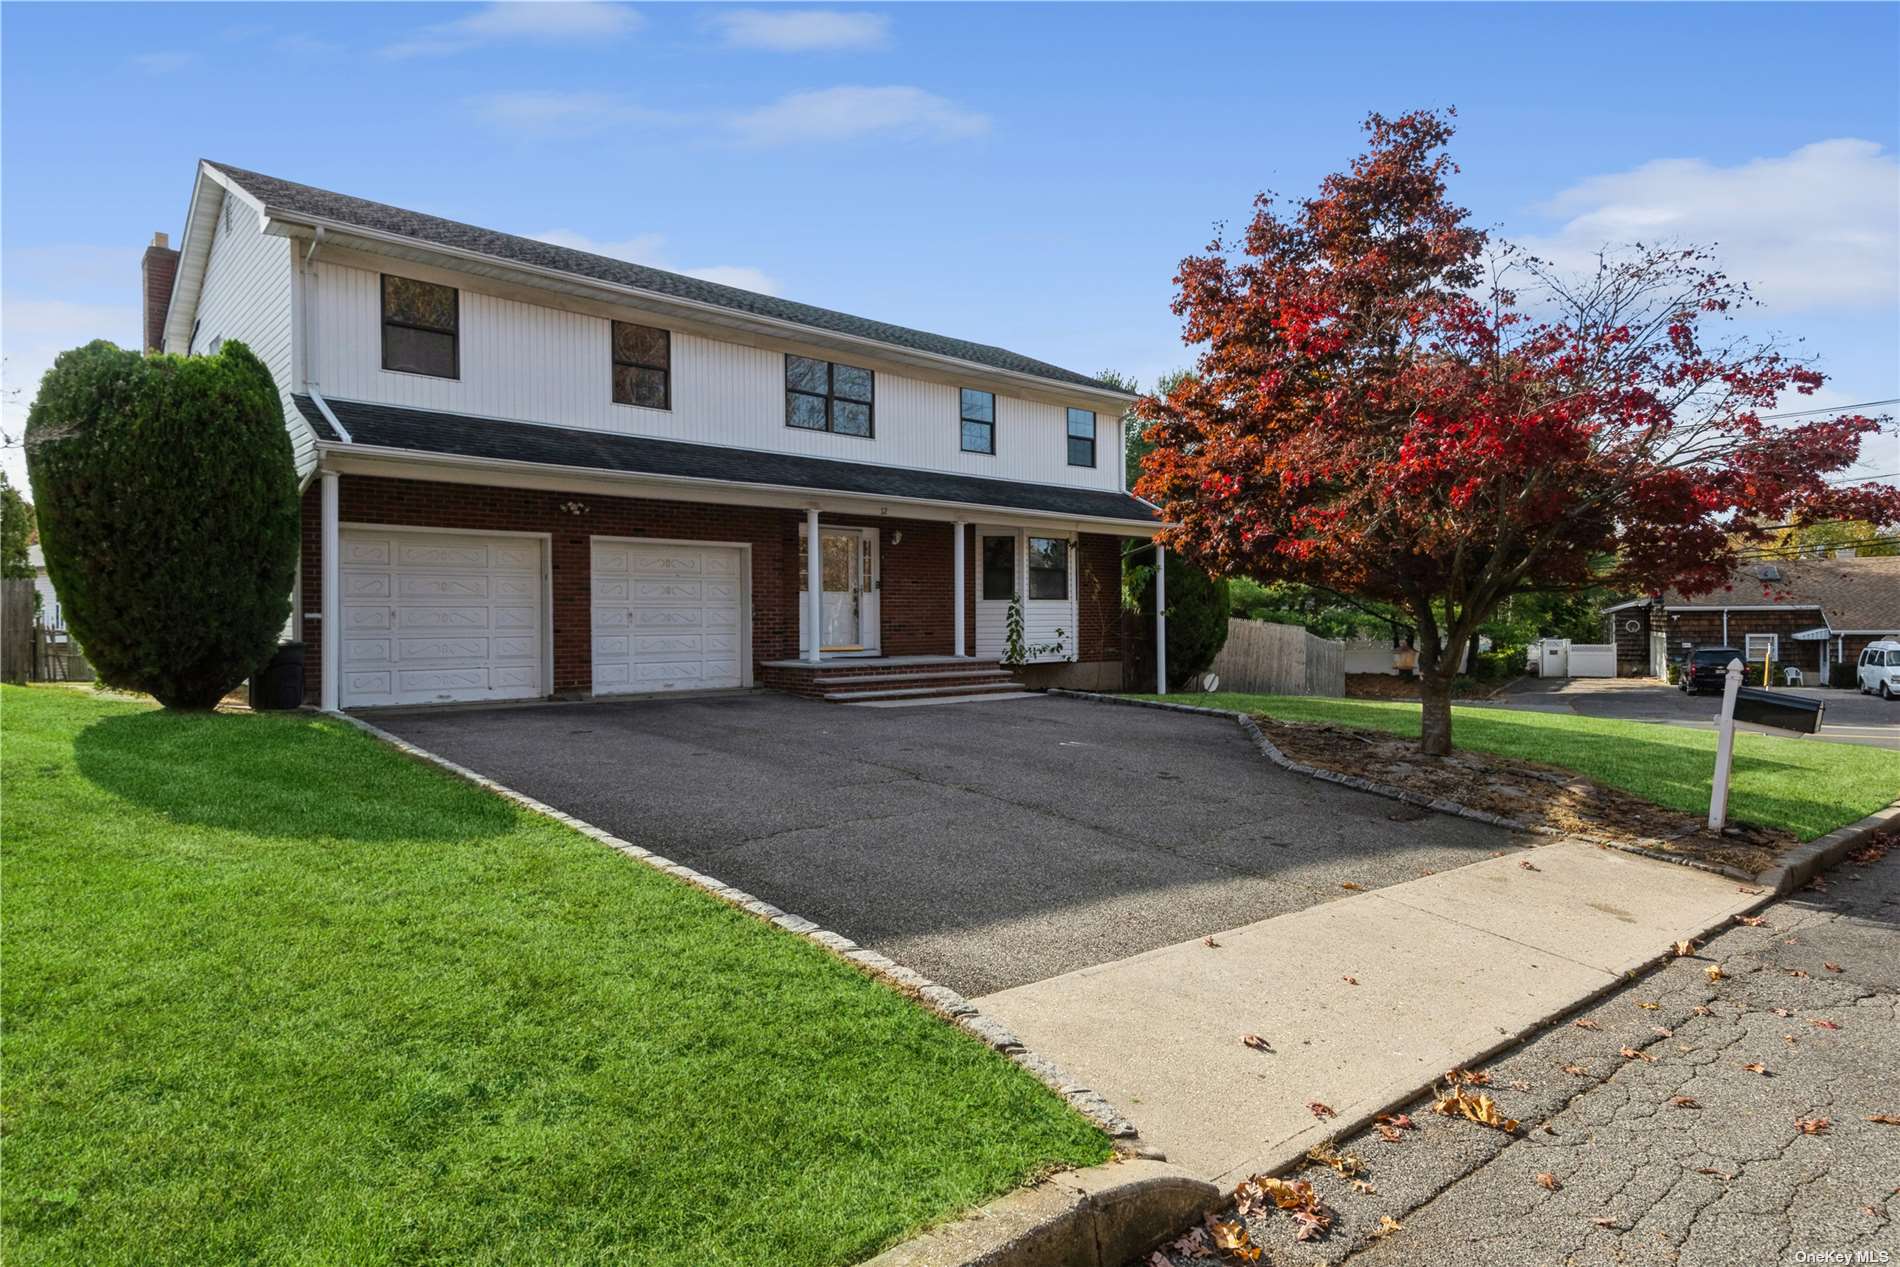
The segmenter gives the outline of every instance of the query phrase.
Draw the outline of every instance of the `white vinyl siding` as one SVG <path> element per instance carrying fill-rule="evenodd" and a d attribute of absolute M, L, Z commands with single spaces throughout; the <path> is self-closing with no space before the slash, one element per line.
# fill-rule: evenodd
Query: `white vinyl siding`
<path fill-rule="evenodd" d="M 197 311 L 197 326 L 188 353 L 207 354 L 218 340 L 237 340 L 246 344 L 269 368 L 279 388 L 299 474 L 308 473 L 315 465 L 315 437 L 292 403 L 292 244 L 288 239 L 261 234 L 259 216 L 243 201 L 228 195 L 212 242 Z"/>
<path fill-rule="evenodd" d="M 1006 643 L 1007 599 L 994 600 L 983 597 L 983 543 L 986 538 L 999 537 L 1011 540 L 1015 591 L 1023 596 L 1024 645 L 1030 647 L 1060 644 L 1061 650 L 1028 657 L 1030 664 L 1077 660 L 1076 542 L 1069 538 L 1068 561 L 1068 595 L 1062 599 L 1031 599 L 1027 597 L 1026 552 L 1027 538 L 1033 534 L 1012 529 L 977 529 L 975 655 L 982 659 L 997 659 L 1003 654 Z"/>
<path fill-rule="evenodd" d="M 450 381 L 381 370 L 379 274 L 318 259 L 318 379 L 328 397 L 490 417 L 1064 486 L 1118 490 L 1121 466 L 1111 459 L 1087 469 L 1068 465 L 1065 407 L 996 394 L 996 456 L 961 451 L 958 387 L 914 379 L 877 366 L 875 439 L 786 426 L 785 352 L 672 331 L 670 411 L 618 404 L 613 401 L 610 320 L 462 289 L 459 380 Z M 665 320 L 629 311 L 623 319 L 665 327 Z"/>

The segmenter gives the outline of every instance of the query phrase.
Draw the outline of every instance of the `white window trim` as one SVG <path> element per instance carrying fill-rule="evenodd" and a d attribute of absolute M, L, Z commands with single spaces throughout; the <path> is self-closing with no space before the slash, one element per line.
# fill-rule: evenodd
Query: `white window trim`
<path fill-rule="evenodd" d="M 1744 660 L 1752 663 L 1756 658 L 1752 653 L 1752 646 L 1758 639 L 1768 639 L 1768 654 L 1766 658 L 1770 662 L 1779 661 L 1778 648 L 1779 635 L 1774 633 L 1747 633 L 1744 638 Z"/>

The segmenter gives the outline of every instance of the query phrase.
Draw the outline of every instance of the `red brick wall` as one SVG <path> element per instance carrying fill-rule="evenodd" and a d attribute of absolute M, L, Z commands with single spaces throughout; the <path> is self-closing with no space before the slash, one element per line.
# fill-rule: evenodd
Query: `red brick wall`
<path fill-rule="evenodd" d="M 158 351 L 162 346 L 170 298 L 179 259 L 179 251 L 158 245 L 156 241 L 145 249 L 141 263 L 142 297 L 144 312 L 144 349 L 147 353 Z"/>
<path fill-rule="evenodd" d="M 803 511 L 617 498 L 547 491 L 343 475 L 339 490 L 341 522 L 409 527 L 549 534 L 555 695 L 582 695 L 591 690 L 591 536 L 739 542 L 751 545 L 752 647 L 755 663 L 797 656 L 798 547 Z M 952 652 L 952 526 L 941 522 L 827 515 L 824 522 L 880 530 L 881 651 L 888 655 L 946 655 Z M 1079 539 L 1080 651 L 1083 660 L 1117 658 L 1118 539 L 1088 533 Z M 321 612 L 321 484 L 314 480 L 303 500 L 302 604 L 305 613 Z M 321 687 L 320 622 L 306 621 L 306 698 L 317 699 Z M 966 556 L 967 637 L 974 640 L 974 543 Z M 578 516 L 560 508 L 576 502 L 588 509 Z"/>

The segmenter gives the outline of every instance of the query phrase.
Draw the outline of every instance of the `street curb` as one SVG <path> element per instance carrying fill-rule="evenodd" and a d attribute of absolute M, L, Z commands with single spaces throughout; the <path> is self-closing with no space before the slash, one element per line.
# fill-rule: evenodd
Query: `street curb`
<path fill-rule="evenodd" d="M 1821 871 L 1831 866 L 1867 839 L 1884 829 L 1900 827 L 1900 800 L 1871 815 L 1797 847 L 1782 858 L 1779 864 L 1757 876 L 1757 883 L 1767 886 L 1778 895 L 1785 895 L 1806 884 Z"/>
<path fill-rule="evenodd" d="M 820 945 L 968 1033 L 1031 1074 L 1109 1136 L 1138 1148 L 1137 1129 L 1099 1094 L 1025 1046 L 1017 1035 L 995 1020 L 985 1016 L 960 994 L 811 920 L 784 911 L 748 893 L 636 845 L 349 714 L 331 711 L 317 714 L 342 721 L 409 756 L 432 765 L 533 812 L 552 819 L 625 856 L 682 881 L 756 917 Z"/>
<path fill-rule="evenodd" d="M 1731 867 L 1677 856 L 1635 843 L 1570 831 L 1490 813 L 1447 800 L 1431 798 L 1409 790 L 1295 761 L 1274 745 L 1251 715 L 1240 711 L 1139 699 L 1052 687 L 1047 693 L 1095 702 L 1227 718 L 1238 723 L 1267 759 L 1284 770 L 1447 814 L 1513 830 L 1557 838 L 1582 840 L 1600 847 L 1753 884 L 1769 884 L 1788 864 L 1757 875 Z M 1888 820 L 1881 816 L 1894 814 L 1900 801 L 1875 815 L 1792 851 L 1790 857 L 1805 857 L 1809 849 L 1844 832 L 1871 832 Z M 1824 859 L 1820 866 L 1838 859 L 1853 845 L 1851 840 Z M 1796 885 L 1814 874 L 1810 871 Z"/>
<path fill-rule="evenodd" d="M 1058 1174 L 1043 1183 L 1006 1195 L 962 1218 L 916 1236 L 869 1260 L 861 1267 L 1122 1267 L 1199 1220 L 1225 1201 L 1221 1189 L 1178 1168 L 1158 1161 L 1128 1160 Z"/>

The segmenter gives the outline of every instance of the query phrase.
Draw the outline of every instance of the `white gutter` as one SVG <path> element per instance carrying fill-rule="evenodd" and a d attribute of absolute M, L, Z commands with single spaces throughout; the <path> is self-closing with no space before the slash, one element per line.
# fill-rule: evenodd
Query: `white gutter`
<path fill-rule="evenodd" d="M 315 276 L 312 265 L 326 237 L 326 229 L 319 225 L 314 232 L 309 247 L 301 256 L 300 270 L 303 276 L 302 292 L 303 312 L 300 324 L 304 378 L 303 386 L 328 424 L 345 443 L 351 441 L 351 435 L 337 417 L 322 394 L 317 371 L 317 355 L 320 348 L 318 314 L 320 307 L 316 299 Z"/>
<path fill-rule="evenodd" d="M 1098 400 L 1111 400 L 1123 407 L 1137 399 L 1136 395 L 986 365 L 945 354 L 910 348 L 880 340 L 756 314 L 705 302 L 600 280 L 553 268 L 519 262 L 465 248 L 448 246 L 331 219 L 265 207 L 266 220 L 288 227 L 294 225 L 320 231 L 326 228 L 340 234 L 455 259 L 473 261 L 534 277 L 633 300 L 648 307 L 673 307 L 705 315 L 710 323 L 761 330 L 794 341 L 839 343 L 894 357 L 910 356 L 968 373 L 1034 386 L 1044 391 L 1059 390 Z"/>
<path fill-rule="evenodd" d="M 469 469 L 536 473 L 609 482 L 654 483 L 686 489 L 729 489 L 782 495 L 803 501 L 821 497 L 874 504 L 919 506 L 959 513 L 986 511 L 1005 517 L 1024 517 L 1123 529 L 1123 535 L 1147 535 L 1164 526 L 1159 520 L 1150 525 L 1134 520 L 1070 514 L 1048 510 L 791 485 L 609 470 L 600 468 L 448 454 L 356 443 L 341 443 L 318 440 L 318 455 L 388 459 Z"/>

